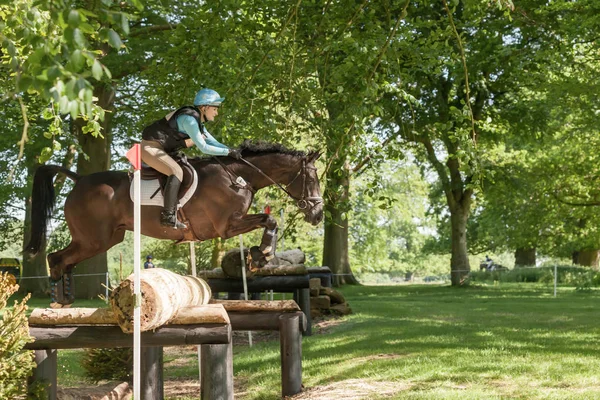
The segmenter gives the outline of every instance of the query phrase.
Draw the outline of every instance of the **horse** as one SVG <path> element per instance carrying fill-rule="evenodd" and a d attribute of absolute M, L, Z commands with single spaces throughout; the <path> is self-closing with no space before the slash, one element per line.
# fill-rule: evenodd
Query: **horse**
<path fill-rule="evenodd" d="M 260 247 L 255 246 L 250 250 L 253 266 L 262 267 L 272 258 L 277 221 L 269 214 L 247 214 L 256 191 L 275 184 L 295 201 L 307 222 L 316 225 L 323 219 L 323 203 L 315 161 L 321 155 L 317 152 L 305 152 L 287 149 L 279 144 L 246 142 L 240 148 L 242 158 L 238 160 L 228 156 L 204 158 L 192 158 L 187 161 L 197 175 L 197 187 L 182 209 L 189 228 L 179 230 L 159 225 L 161 207 L 145 205 L 141 207 L 141 233 L 154 238 L 172 240 L 180 242 L 209 240 L 218 237 L 226 239 L 264 227 Z M 134 230 L 133 203 L 130 196 L 131 174 L 126 171 L 107 171 L 81 176 L 66 168 L 56 165 L 42 165 L 36 171 L 33 182 L 32 201 L 31 239 L 25 250 L 25 254 L 34 255 L 45 245 L 47 225 L 55 206 L 53 179 L 60 172 L 76 183 L 64 202 L 64 216 L 71 235 L 71 242 L 66 248 L 49 254 L 47 258 L 50 269 L 52 304 L 57 307 L 68 306 L 75 301 L 72 291 L 72 270 L 80 262 L 106 251 L 122 241 L 127 230 Z"/>

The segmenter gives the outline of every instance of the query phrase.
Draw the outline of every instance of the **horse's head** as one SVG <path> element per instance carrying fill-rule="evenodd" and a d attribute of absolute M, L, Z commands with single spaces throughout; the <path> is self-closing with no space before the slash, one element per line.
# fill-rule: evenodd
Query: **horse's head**
<path fill-rule="evenodd" d="M 297 205 L 304 214 L 307 222 L 316 225 L 322 221 L 323 217 L 323 200 L 321 196 L 320 185 L 317 173 L 317 169 L 314 165 L 315 160 L 321 155 L 317 152 L 313 152 L 303 157 L 297 164 L 298 168 L 295 172 L 293 179 L 287 185 L 287 189 L 296 201 Z"/>

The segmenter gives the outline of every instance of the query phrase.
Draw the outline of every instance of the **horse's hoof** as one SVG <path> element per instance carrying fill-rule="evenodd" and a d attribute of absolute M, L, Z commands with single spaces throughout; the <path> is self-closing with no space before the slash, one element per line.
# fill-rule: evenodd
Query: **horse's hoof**
<path fill-rule="evenodd" d="M 63 305 L 59 303 L 53 302 L 51 303 L 50 304 L 50 308 L 54 309 L 58 309 L 63 308 Z"/>

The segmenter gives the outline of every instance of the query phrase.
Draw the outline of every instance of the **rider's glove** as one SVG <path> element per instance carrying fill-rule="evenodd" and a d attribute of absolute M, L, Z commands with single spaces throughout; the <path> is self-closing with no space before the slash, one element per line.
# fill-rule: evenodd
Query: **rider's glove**
<path fill-rule="evenodd" d="M 236 149 L 230 149 L 228 154 L 229 156 L 234 158 L 238 160 L 242 158 L 240 151 Z"/>

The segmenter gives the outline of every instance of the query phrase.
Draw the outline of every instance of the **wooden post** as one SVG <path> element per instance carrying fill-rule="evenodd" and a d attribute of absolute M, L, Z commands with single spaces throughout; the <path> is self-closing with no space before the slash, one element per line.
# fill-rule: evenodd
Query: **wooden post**
<path fill-rule="evenodd" d="M 312 322 L 310 308 L 310 288 L 304 288 L 297 290 L 297 302 L 300 308 L 306 316 L 307 322 L 307 328 L 303 335 L 307 336 L 312 336 Z"/>
<path fill-rule="evenodd" d="M 33 377 L 35 382 L 43 381 L 46 387 L 47 395 L 48 400 L 57 400 L 57 349 L 44 349 L 35 351 L 35 358 L 36 368 Z"/>
<path fill-rule="evenodd" d="M 140 383 L 141 395 L 141 400 L 162 400 L 164 397 L 163 372 L 163 347 L 155 346 L 150 347 L 141 347 L 141 381 Z"/>
<path fill-rule="evenodd" d="M 282 380 L 282 397 L 291 396 L 301 392 L 302 388 L 302 349 L 300 327 L 300 317 L 296 314 L 291 314 L 279 316 L 280 336 L 281 368 Z"/>
<path fill-rule="evenodd" d="M 201 384 L 201 400 L 234 400 L 233 378 L 232 343 L 228 344 L 208 344 L 202 346 L 202 350 L 201 371 L 202 375 Z"/>

